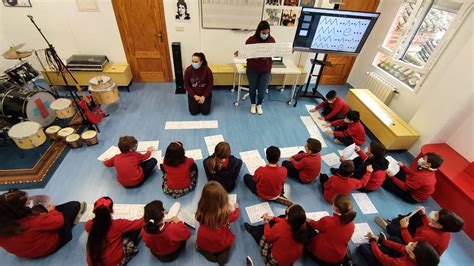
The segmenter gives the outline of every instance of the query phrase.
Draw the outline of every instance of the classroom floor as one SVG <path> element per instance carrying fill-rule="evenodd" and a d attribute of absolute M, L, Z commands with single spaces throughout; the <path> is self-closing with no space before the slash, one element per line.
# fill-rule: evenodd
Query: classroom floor
<path fill-rule="evenodd" d="M 211 114 L 207 117 L 200 115 L 193 118 L 187 111 L 187 95 L 174 95 L 174 85 L 170 83 L 147 83 L 133 85 L 130 93 L 125 92 L 121 93 L 124 106 L 114 108 L 100 126 L 99 144 L 70 151 L 44 189 L 29 190 L 30 195 L 49 194 L 56 205 L 66 201 L 77 200 L 93 203 L 97 198 L 106 195 L 112 197 L 115 203 L 144 204 L 156 199 L 162 200 L 168 209 L 175 200 L 161 191 L 162 175 L 159 170 L 141 187 L 134 189 L 124 189 L 115 179 L 115 169 L 105 168 L 96 158 L 112 145 L 116 145 L 119 137 L 125 135 L 133 135 L 139 140 L 160 140 L 159 149 L 164 150 L 171 141 L 179 140 L 183 142 L 185 149 L 201 149 L 204 157 L 209 156 L 204 141 L 205 136 L 220 134 L 231 144 L 233 154 L 238 157 L 240 152 L 257 149 L 264 156 L 263 148 L 273 145 L 281 147 L 303 146 L 309 135 L 299 116 L 308 115 L 305 104 L 314 104 L 313 100 L 302 98 L 296 108 L 288 106 L 286 102 L 289 96 L 289 89 L 284 92 L 271 90 L 263 105 L 264 115 L 260 116 L 249 114 L 249 100 L 243 101 L 239 107 L 234 107 L 235 95 L 228 90 L 217 90 L 213 92 L 213 108 Z M 245 265 L 245 256 L 250 255 L 257 265 L 262 265 L 258 247 L 250 235 L 244 230 L 243 223 L 249 221 L 244 208 L 261 201 L 245 187 L 242 178 L 247 170 L 243 165 L 235 191 L 241 208 L 240 219 L 231 225 L 236 238 L 228 265 Z M 45 258 L 34 260 L 19 259 L 0 249 L 0 265 L 86 265 L 85 248 L 87 236 L 82 223 L 74 227 L 74 239 L 55 254 Z M 304 207 L 307 212 L 324 211 L 331 213 L 331 207 L 324 199 L 321 193 L 319 181 L 311 184 L 303 185 L 293 180 L 287 180 L 285 190 L 289 198 Z M 474 245 L 464 232 L 453 235 L 449 248 L 441 258 L 441 265 L 471 265 L 474 260 Z M 393 217 L 400 213 L 406 213 L 413 210 L 415 206 L 403 202 L 381 189 L 368 195 L 382 217 Z M 193 230 L 185 250 L 176 261 L 168 265 L 211 265 L 195 249 L 196 232 Z M 180 120 L 218 120 L 219 128 L 213 129 L 179 130 L 164 130 L 165 122 Z M 194 191 L 179 199 L 183 209 L 194 212 L 203 187 L 207 180 L 200 159 L 198 185 Z M 155 265 L 160 263 L 141 242 L 139 254 L 128 265 Z M 375 214 L 365 215 L 360 213 L 358 206 L 354 203 L 354 208 L 358 213 L 355 223 L 368 222 L 375 234 L 381 231 L 374 221 Z M 331 138 L 322 133 L 328 146 L 321 151 L 322 156 L 342 148 L 331 142 Z M 348 86 L 323 86 L 320 91 L 324 94 L 331 89 L 337 90 L 339 95 L 345 96 Z M 406 152 L 390 154 L 395 158 L 408 164 L 413 157 Z M 283 214 L 285 209 L 283 205 L 270 203 L 275 216 Z M 366 265 L 355 252 L 355 246 L 351 241 L 350 246 L 356 264 Z M 304 256 L 294 265 L 310 265 L 314 264 L 308 257 Z M 423 205 L 429 210 L 438 210 L 438 206 L 432 199 Z M 323 163 L 322 173 L 328 173 L 329 167 Z"/>

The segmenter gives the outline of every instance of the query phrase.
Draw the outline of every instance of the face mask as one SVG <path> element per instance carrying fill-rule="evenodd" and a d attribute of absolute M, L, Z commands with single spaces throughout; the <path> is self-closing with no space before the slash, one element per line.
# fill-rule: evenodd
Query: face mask
<path fill-rule="evenodd" d="M 344 122 L 346 123 L 350 123 L 350 120 L 346 118 L 344 118 Z"/>
<path fill-rule="evenodd" d="M 423 165 L 425 161 L 424 160 L 423 158 L 419 158 L 417 162 L 419 167 L 425 167 Z"/>
<path fill-rule="evenodd" d="M 260 37 L 262 40 L 266 40 L 269 36 L 269 34 L 266 34 L 260 33 Z"/>
<path fill-rule="evenodd" d="M 192 67 L 195 69 L 199 69 L 201 65 L 200 63 L 192 63 Z"/>
<path fill-rule="evenodd" d="M 436 222 L 438 218 L 438 216 L 437 211 L 431 211 L 429 214 L 430 221 L 431 220 Z"/>
<path fill-rule="evenodd" d="M 327 100 L 328 103 L 332 104 L 334 101 Z"/>

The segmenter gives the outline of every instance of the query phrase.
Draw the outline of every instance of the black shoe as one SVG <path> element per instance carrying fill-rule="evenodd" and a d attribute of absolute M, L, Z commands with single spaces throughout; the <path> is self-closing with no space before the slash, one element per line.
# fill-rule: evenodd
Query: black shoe
<path fill-rule="evenodd" d="M 332 175 L 337 175 L 337 173 L 338 169 L 336 168 L 330 168 L 330 171 Z"/>
<path fill-rule="evenodd" d="M 254 230 L 253 226 L 252 226 L 248 223 L 244 223 L 244 227 L 247 232 L 251 234 L 253 233 L 253 228 Z"/>

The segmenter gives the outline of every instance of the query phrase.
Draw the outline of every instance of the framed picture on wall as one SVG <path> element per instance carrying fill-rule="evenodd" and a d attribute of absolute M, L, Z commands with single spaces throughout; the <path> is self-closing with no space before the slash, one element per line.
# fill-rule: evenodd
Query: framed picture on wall
<path fill-rule="evenodd" d="M 32 7 L 30 0 L 2 0 L 3 5 L 7 7 Z"/>
<path fill-rule="evenodd" d="M 187 2 L 184 0 L 177 0 L 176 5 L 176 13 L 175 18 L 177 22 L 189 22 L 191 19 L 191 15 L 190 15 Z"/>

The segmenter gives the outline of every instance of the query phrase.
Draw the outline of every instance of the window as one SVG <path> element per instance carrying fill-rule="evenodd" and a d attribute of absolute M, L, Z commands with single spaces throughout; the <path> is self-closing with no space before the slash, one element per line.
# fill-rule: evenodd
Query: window
<path fill-rule="evenodd" d="M 472 6 L 471 1 L 433 0 L 405 0 L 401 5 L 387 36 L 375 57 L 373 64 L 387 73 L 403 84 L 411 89 L 416 89 L 422 82 L 423 78 L 429 71 L 441 52 L 453 35 Z"/>

